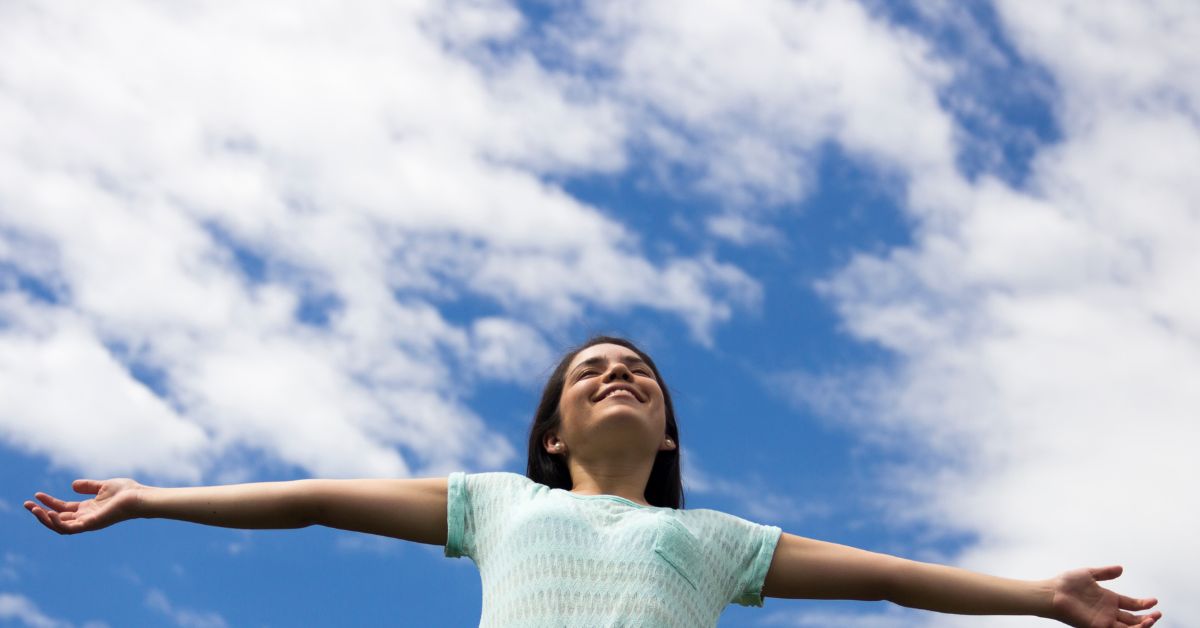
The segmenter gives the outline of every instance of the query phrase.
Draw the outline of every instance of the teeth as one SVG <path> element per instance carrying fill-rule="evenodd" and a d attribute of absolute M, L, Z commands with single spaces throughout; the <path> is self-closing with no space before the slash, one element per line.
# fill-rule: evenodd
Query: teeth
<path fill-rule="evenodd" d="M 605 395 L 602 399 L 605 399 L 619 393 L 623 393 L 629 396 L 636 398 L 630 391 L 623 389 L 617 389 L 612 391 L 611 391 Z"/>

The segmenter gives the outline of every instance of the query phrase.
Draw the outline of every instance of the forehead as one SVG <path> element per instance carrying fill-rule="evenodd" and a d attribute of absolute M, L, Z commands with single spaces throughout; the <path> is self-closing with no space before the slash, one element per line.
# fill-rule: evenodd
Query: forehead
<path fill-rule="evenodd" d="M 604 343 L 588 347 L 578 353 L 572 360 L 568 368 L 570 370 L 588 360 L 597 359 L 609 362 L 621 361 L 626 362 L 633 360 L 641 361 L 640 357 L 635 351 L 623 346 Z"/>

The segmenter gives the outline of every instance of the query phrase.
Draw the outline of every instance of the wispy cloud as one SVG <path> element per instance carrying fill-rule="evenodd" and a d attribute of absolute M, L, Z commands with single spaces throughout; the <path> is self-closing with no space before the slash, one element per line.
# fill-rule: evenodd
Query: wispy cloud
<path fill-rule="evenodd" d="M 70 628 L 73 624 L 52 617 L 43 612 L 33 601 L 23 595 L 7 592 L 0 592 L 0 620 L 10 621 L 31 628 Z"/>
<path fill-rule="evenodd" d="M 111 569 L 110 573 L 114 576 L 134 585 L 139 586 L 142 584 L 142 578 L 140 574 L 128 565 L 121 565 Z"/>
<path fill-rule="evenodd" d="M 225 628 L 230 624 L 218 613 L 178 607 L 171 602 L 163 592 L 157 589 L 152 589 L 146 594 L 145 603 L 147 607 L 162 614 L 176 626 L 183 628 Z"/>
<path fill-rule="evenodd" d="M 950 66 L 933 56 L 926 41 L 877 17 L 856 2 L 790 2 L 771 0 L 746 5 L 712 1 L 672 1 L 649 3 L 626 1 L 588 4 L 586 19 L 569 13 L 550 37 L 580 63 L 602 68 L 617 99 L 644 132 L 638 141 L 646 144 L 661 188 L 697 190 L 720 200 L 728 212 L 707 220 L 713 235 L 746 244 L 771 237 L 762 209 L 801 201 L 812 191 L 819 154 L 824 145 L 836 142 L 850 153 L 902 173 L 917 170 L 954 179 L 954 119 L 938 105 L 938 89 L 951 78 Z"/>
<path fill-rule="evenodd" d="M 739 513 L 754 520 L 773 525 L 798 524 L 814 518 L 828 517 L 833 511 L 829 503 L 802 503 L 799 499 L 773 490 L 769 483 L 760 478 L 746 477 L 731 479 L 716 476 L 704 470 L 697 459 L 697 453 L 685 448 L 683 455 L 685 491 L 714 496 L 734 502 Z"/>
<path fill-rule="evenodd" d="M 335 541 L 335 547 L 340 551 L 351 553 L 365 553 L 386 556 L 393 555 L 402 550 L 403 544 L 395 539 L 373 535 L 357 534 L 339 534 Z"/>
<path fill-rule="evenodd" d="M 0 560 L 0 582 L 15 582 L 21 580 L 21 568 L 29 561 L 26 557 L 11 551 L 5 551 L 2 560 Z"/>
<path fill-rule="evenodd" d="M 213 541 L 212 546 L 216 549 L 222 551 L 231 556 L 238 556 L 248 551 L 254 547 L 254 536 L 250 531 L 244 530 L 232 530 L 230 536 L 235 540 L 221 541 Z"/>

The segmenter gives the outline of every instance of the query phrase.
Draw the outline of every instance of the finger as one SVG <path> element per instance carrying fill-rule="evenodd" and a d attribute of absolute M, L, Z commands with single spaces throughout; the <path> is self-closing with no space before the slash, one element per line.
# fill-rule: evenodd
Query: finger
<path fill-rule="evenodd" d="M 1123 567 L 1117 565 L 1098 568 L 1089 568 L 1089 572 L 1095 581 L 1099 581 L 1110 580 L 1119 577 L 1123 571 Z"/>
<path fill-rule="evenodd" d="M 1146 610 L 1156 605 L 1158 601 L 1154 598 L 1133 598 L 1119 594 L 1118 599 L 1118 608 L 1128 610 Z"/>
<path fill-rule="evenodd" d="M 1122 617 L 1118 617 L 1117 621 L 1112 625 L 1122 628 L 1147 628 L 1156 622 L 1157 618 L 1146 616 L 1133 616 L 1131 615 L 1126 618 Z"/>
<path fill-rule="evenodd" d="M 35 494 L 36 498 L 52 509 L 61 512 L 77 510 L 80 502 L 68 502 L 44 493 L 39 492 Z"/>
<path fill-rule="evenodd" d="M 67 523 L 63 522 L 59 514 L 52 511 L 47 513 L 51 521 L 53 522 L 55 530 L 63 534 L 71 534 L 77 531 L 77 526 L 68 525 Z"/>
<path fill-rule="evenodd" d="M 30 508 L 30 510 L 43 525 L 54 532 L 61 533 L 61 531 L 56 528 L 54 523 L 47 512 L 47 511 L 35 505 Z"/>
<path fill-rule="evenodd" d="M 95 480 L 85 479 L 77 479 L 72 483 L 72 487 L 77 493 L 95 495 L 100 491 L 103 482 Z"/>
<path fill-rule="evenodd" d="M 49 525 L 49 520 L 44 518 L 44 513 L 40 507 L 35 503 L 31 501 L 27 501 L 22 505 L 44 525 Z"/>
<path fill-rule="evenodd" d="M 51 511 L 47 511 L 47 515 L 51 522 L 53 529 L 58 532 L 64 533 L 64 531 L 61 520 L 57 512 Z"/>
<path fill-rule="evenodd" d="M 1158 611 L 1142 615 L 1136 615 L 1128 614 L 1130 618 L 1129 620 L 1133 626 L 1146 626 L 1157 622 L 1162 617 L 1162 613 Z"/>

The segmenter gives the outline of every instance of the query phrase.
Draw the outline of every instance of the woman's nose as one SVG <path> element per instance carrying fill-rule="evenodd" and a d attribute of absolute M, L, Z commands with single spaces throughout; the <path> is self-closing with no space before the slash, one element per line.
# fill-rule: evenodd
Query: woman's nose
<path fill-rule="evenodd" d="M 631 380 L 631 373 L 627 366 L 622 363 L 617 363 L 610 368 L 603 381 L 612 381 L 615 379 Z"/>

